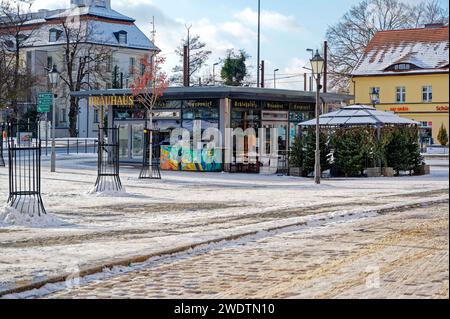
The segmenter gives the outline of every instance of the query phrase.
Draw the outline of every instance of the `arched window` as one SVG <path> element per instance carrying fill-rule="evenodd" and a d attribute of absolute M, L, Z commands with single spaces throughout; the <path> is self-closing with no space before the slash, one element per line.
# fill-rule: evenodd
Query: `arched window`
<path fill-rule="evenodd" d="M 393 65 L 392 65 L 385 70 L 388 71 L 406 71 L 418 69 L 420 68 L 411 63 L 398 63 Z"/>

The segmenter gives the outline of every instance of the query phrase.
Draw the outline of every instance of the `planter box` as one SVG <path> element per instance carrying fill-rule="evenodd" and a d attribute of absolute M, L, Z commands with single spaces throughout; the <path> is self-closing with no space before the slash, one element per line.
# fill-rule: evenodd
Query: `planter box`
<path fill-rule="evenodd" d="M 393 177 L 395 176 L 395 172 L 393 168 L 389 167 L 383 167 L 382 170 L 382 175 L 385 177 Z"/>
<path fill-rule="evenodd" d="M 289 170 L 289 175 L 291 176 L 300 177 L 301 175 L 301 168 L 297 167 L 290 167 Z"/>
<path fill-rule="evenodd" d="M 371 168 L 367 168 L 365 172 L 366 172 L 367 177 L 380 177 L 382 172 L 381 167 L 375 167 Z"/>
<path fill-rule="evenodd" d="M 429 175 L 430 173 L 430 166 L 428 165 L 422 165 L 418 170 L 414 170 L 414 174 L 417 175 Z"/>

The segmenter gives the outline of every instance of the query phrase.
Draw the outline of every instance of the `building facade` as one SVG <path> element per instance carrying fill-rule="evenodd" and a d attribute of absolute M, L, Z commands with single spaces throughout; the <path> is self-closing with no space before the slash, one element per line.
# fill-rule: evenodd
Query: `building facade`
<path fill-rule="evenodd" d="M 270 140 L 275 141 L 278 152 L 280 169 L 287 169 L 288 149 L 298 133 L 298 123 L 315 117 L 315 96 L 314 92 L 241 87 L 170 87 L 153 108 L 153 129 L 158 131 L 154 136 L 163 169 L 202 171 L 230 170 L 230 164 L 242 164 L 247 161 L 253 145 L 255 151 L 264 147 L 266 153 L 270 153 L 269 145 Z M 145 109 L 134 100 L 129 89 L 111 90 L 76 92 L 71 93 L 89 101 L 92 110 L 97 112 L 102 108 L 107 111 L 108 124 L 119 127 L 120 160 L 124 162 L 141 162 L 143 157 L 144 128 L 150 126 L 146 119 Z M 189 146 L 195 154 L 196 149 L 203 150 L 207 144 L 218 138 L 221 145 L 214 154 L 222 159 L 214 165 L 191 159 L 198 157 L 191 153 L 177 164 L 171 157 L 172 133 L 177 129 L 184 129 L 189 136 Z M 251 141 L 252 137 L 243 137 L 245 141 L 243 148 L 238 150 L 230 139 L 230 131 L 242 129 L 242 134 L 248 129 L 255 129 L 255 140 Z M 329 93 L 323 93 L 322 98 L 325 103 L 347 103 L 353 96 Z M 198 133 L 204 137 L 201 141 L 195 141 L 195 131 L 197 127 Z M 227 145 L 233 145 L 234 149 L 228 155 L 224 151 Z M 218 136 L 205 134 L 209 129 L 220 132 Z M 276 136 L 268 136 L 272 130 L 277 131 Z M 262 137 L 261 129 L 265 129 Z"/>
<path fill-rule="evenodd" d="M 375 104 L 376 108 L 383 111 L 391 111 L 399 115 L 421 123 L 421 137 L 424 144 L 437 143 L 437 135 L 442 125 L 449 131 L 449 39 L 448 26 L 436 25 L 428 25 L 423 28 L 402 30 L 382 31 L 377 33 L 368 45 L 362 58 L 352 73 L 351 91 L 355 97 L 355 104 L 373 104 L 370 95 L 373 91 L 378 92 L 379 97 Z"/>
<path fill-rule="evenodd" d="M 110 0 L 71 0 L 69 9 L 51 10 L 43 10 L 29 15 L 30 19 L 26 24 L 26 29 L 29 30 L 30 37 L 21 49 L 21 58 L 32 76 L 36 77 L 36 84 L 27 95 L 27 100 L 22 102 L 23 108 L 36 107 L 38 93 L 50 91 L 51 87 L 48 81 L 48 70 L 55 64 L 59 72 L 68 72 L 64 54 L 66 43 L 65 30 L 63 26 L 74 25 L 71 30 L 80 30 L 79 48 L 75 49 L 78 59 L 91 56 L 97 54 L 108 54 L 108 58 L 103 60 L 100 65 L 95 65 L 100 62 L 88 63 L 83 72 L 83 78 L 80 90 L 118 88 L 126 88 L 132 83 L 139 67 L 139 61 L 146 54 L 159 50 L 152 42 L 135 24 L 135 19 L 123 15 L 111 8 Z M 69 107 L 70 91 L 65 83 L 61 79 L 57 91 L 58 97 L 56 101 L 56 131 L 57 137 L 66 137 L 69 133 Z M 98 115 L 92 111 L 86 101 L 80 101 L 77 119 L 77 129 L 79 137 L 95 137 L 98 129 Z M 75 75 L 79 66 L 75 62 L 73 74 Z M 9 41 L 3 41 L 9 45 L 14 49 L 14 44 Z M 51 114 L 47 114 L 48 120 L 52 119 Z M 70 41 L 77 36 L 72 37 Z"/>

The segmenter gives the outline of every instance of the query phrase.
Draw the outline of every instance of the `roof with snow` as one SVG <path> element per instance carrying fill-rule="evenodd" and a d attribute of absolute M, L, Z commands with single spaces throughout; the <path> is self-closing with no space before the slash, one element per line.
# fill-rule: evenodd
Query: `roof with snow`
<path fill-rule="evenodd" d="M 135 19 L 125 16 L 114 10 L 110 8 L 105 7 L 93 6 L 84 6 L 80 7 L 78 6 L 74 6 L 60 13 L 47 17 L 47 20 L 54 19 L 66 18 L 70 16 L 78 15 L 80 16 L 84 15 L 88 15 L 103 18 L 116 20 L 123 21 L 134 22 Z"/>
<path fill-rule="evenodd" d="M 39 47 L 53 45 L 60 45 L 65 43 L 65 36 L 58 36 L 56 41 L 50 41 L 49 33 L 52 29 L 60 32 L 60 35 L 64 35 L 62 25 L 57 21 L 63 19 L 70 23 L 81 23 L 82 29 L 86 33 L 83 37 L 86 43 L 115 46 L 119 47 L 144 50 L 159 50 L 154 44 L 134 23 L 135 20 L 119 13 L 111 8 L 110 0 L 71 0 L 71 8 L 64 10 L 41 10 L 31 15 L 31 20 L 27 22 L 27 25 L 38 25 L 37 29 L 31 32 L 32 36 L 28 39 L 26 45 L 34 47 Z M 119 33 L 126 34 L 126 42 L 119 41 Z"/>
<path fill-rule="evenodd" d="M 364 54 L 355 68 L 352 73 L 353 76 L 361 76 L 380 75 L 404 73 L 423 73 L 448 72 L 449 68 L 449 30 L 448 26 L 431 25 L 424 28 L 416 29 L 393 30 L 377 32 L 369 43 Z M 410 66 L 407 69 L 395 70 L 394 67 L 400 64 L 406 64 Z"/>
<path fill-rule="evenodd" d="M 345 107 L 333 112 L 321 115 L 319 118 L 319 126 L 347 126 L 370 125 L 378 126 L 379 125 L 417 125 L 420 123 L 404 118 L 400 117 L 391 112 L 387 112 L 379 111 L 372 107 L 364 105 L 354 105 Z M 301 126 L 316 126 L 316 119 L 314 119 L 298 124 Z"/>

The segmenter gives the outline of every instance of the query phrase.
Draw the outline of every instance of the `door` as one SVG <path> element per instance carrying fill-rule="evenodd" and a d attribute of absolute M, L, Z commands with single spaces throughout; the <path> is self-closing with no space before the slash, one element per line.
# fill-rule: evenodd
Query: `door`
<path fill-rule="evenodd" d="M 270 149 L 271 137 L 272 129 L 276 129 L 277 138 L 278 156 L 278 172 L 284 172 L 287 168 L 288 146 L 288 132 L 289 134 L 288 126 L 288 122 L 265 121 L 261 123 L 264 129 L 265 127 L 265 135 L 266 133 L 265 140 L 266 154 L 270 154 L 272 150 Z"/>
<path fill-rule="evenodd" d="M 144 139 L 144 124 L 141 122 L 122 122 L 118 125 L 119 127 L 119 156 L 121 161 L 128 161 L 137 162 L 142 161 L 143 157 Z"/>

